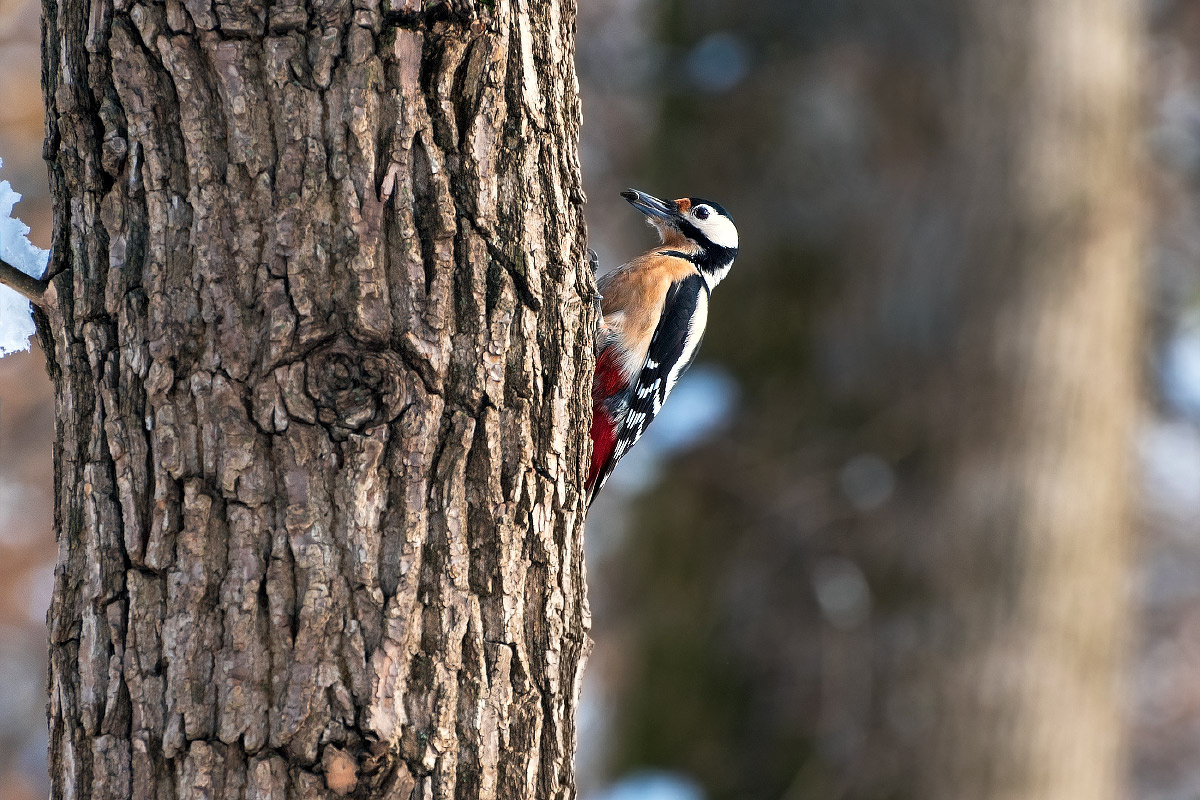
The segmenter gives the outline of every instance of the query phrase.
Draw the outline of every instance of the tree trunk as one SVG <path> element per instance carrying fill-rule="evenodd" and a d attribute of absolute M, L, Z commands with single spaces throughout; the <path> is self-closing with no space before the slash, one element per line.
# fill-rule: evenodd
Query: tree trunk
<path fill-rule="evenodd" d="M 54 798 L 206 797 L 553 798 L 572 796 L 576 705 L 588 623 L 581 548 L 592 321 L 577 149 L 579 109 L 574 71 L 574 3 L 356 1 L 258 2 L 45 0 L 44 57 L 51 181 L 56 207 L 51 311 L 41 327 L 57 392 L 56 525 L 60 554 L 50 618 L 50 764 Z"/>
<path fill-rule="evenodd" d="M 1142 216 L 1138 155 L 1141 4 L 1128 0 L 993 0 L 803 4 L 753 0 L 698 18 L 687 0 L 673 0 L 665 38 L 685 52 L 718 28 L 763 54 L 737 92 L 687 94 L 668 81 L 652 164 L 673 182 L 705 187 L 737 216 L 745 248 L 714 302 L 702 359 L 715 359 L 738 379 L 740 408 L 727 433 L 663 470 L 664 482 L 640 505 L 621 577 L 634 612 L 614 625 L 629 653 L 614 749 L 617 768 L 668 767 L 696 776 L 717 800 L 839 797 L 860 800 L 1065 800 L 1120 797 L 1126 793 L 1122 673 L 1128 627 L 1129 541 L 1141 334 Z M 695 152 L 738 153 L 757 162 L 694 159 Z"/>
<path fill-rule="evenodd" d="M 973 0 L 968 4 L 963 76 L 962 176 L 966 209 L 967 263 L 951 378 L 955 387 L 953 407 L 934 410 L 947 458 L 941 478 L 945 503 L 931 529 L 938 538 L 933 584 L 945 599 L 943 623 L 933 631 L 939 663 L 932 667 L 939 733 L 923 770 L 929 799 L 1094 800 L 1124 797 L 1125 728 L 1120 690 L 1127 632 L 1132 461 L 1139 380 L 1142 217 L 1137 149 L 1140 5 L 1132 0 L 1026 0 L 1003 3 Z"/>

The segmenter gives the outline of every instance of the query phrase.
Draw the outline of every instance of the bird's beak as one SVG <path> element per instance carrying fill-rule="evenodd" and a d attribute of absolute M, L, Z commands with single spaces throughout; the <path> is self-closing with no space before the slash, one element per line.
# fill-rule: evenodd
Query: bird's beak
<path fill-rule="evenodd" d="M 629 203 L 652 219 L 660 219 L 664 220 L 675 219 L 679 216 L 678 206 L 671 202 L 664 201 L 646 193 L 633 189 L 628 189 L 620 193 Z"/>

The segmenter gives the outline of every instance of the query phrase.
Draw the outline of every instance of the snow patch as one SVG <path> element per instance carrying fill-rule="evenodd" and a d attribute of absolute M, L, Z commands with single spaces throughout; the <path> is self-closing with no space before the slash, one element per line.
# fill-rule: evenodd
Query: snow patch
<path fill-rule="evenodd" d="M 15 192 L 8 181 L 0 181 L 0 258 L 30 276 L 39 278 L 45 273 L 48 263 L 49 252 L 33 245 L 27 238 L 30 228 L 19 219 L 12 217 L 13 208 L 22 196 Z M 18 293 L 6 287 L 0 286 L 0 357 L 10 353 L 29 349 L 29 340 L 35 331 L 31 304 Z"/>

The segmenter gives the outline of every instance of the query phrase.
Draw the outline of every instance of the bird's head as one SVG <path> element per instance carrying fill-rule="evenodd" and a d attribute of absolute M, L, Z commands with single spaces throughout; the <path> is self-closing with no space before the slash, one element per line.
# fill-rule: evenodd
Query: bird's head
<path fill-rule="evenodd" d="M 664 243 L 669 246 L 688 245 L 687 252 L 694 248 L 720 256 L 731 262 L 738 249 L 738 234 L 732 218 L 724 208 L 717 204 L 700 198 L 683 198 L 667 202 L 639 190 L 628 189 L 622 192 L 623 197 L 646 216 L 650 224 L 657 228 Z"/>
<path fill-rule="evenodd" d="M 628 189 L 621 193 L 623 197 L 646 216 L 649 223 L 657 229 L 665 246 L 694 262 L 710 290 L 726 276 L 737 254 L 739 243 L 737 230 L 731 217 L 721 205 L 699 198 L 684 198 L 672 201 L 665 201 L 638 190 Z"/>

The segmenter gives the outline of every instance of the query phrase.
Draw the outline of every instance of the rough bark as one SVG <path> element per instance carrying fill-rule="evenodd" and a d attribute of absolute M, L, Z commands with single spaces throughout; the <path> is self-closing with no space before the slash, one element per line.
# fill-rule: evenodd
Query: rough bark
<path fill-rule="evenodd" d="M 579 108 L 573 62 L 573 2 L 320 0 L 311 3 L 97 0 L 45 0 L 44 53 L 48 157 L 56 209 L 50 310 L 41 327 L 57 392 L 56 525 L 60 554 L 50 618 L 50 763 L 54 798 L 193 798 L 198 797 L 547 798 L 572 796 L 576 702 L 588 622 L 581 549 L 592 318 L 577 156 Z"/>

